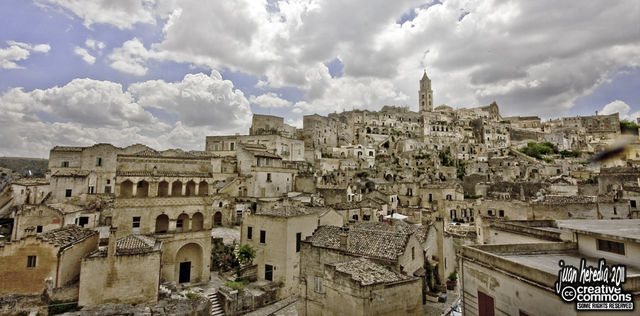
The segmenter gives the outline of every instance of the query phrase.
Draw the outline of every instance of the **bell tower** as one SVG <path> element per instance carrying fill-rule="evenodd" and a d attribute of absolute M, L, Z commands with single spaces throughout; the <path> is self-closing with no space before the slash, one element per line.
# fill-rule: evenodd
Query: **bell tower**
<path fill-rule="evenodd" d="M 421 113 L 427 112 L 431 112 L 433 108 L 433 92 L 431 88 L 431 81 L 427 75 L 425 70 L 422 79 L 420 80 L 419 101 L 419 109 Z"/>

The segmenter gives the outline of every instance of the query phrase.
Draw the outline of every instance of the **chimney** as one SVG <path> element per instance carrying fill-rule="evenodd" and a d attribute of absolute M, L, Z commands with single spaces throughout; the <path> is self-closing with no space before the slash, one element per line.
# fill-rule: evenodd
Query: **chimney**
<path fill-rule="evenodd" d="M 111 227 L 110 230 L 109 238 L 108 243 L 108 250 L 107 255 L 108 257 L 112 257 L 115 255 L 116 245 L 116 235 L 117 227 Z"/>
<path fill-rule="evenodd" d="M 345 250 L 349 249 L 348 248 L 348 236 L 349 228 L 347 227 L 342 227 L 340 233 L 339 232 L 340 244 L 340 249 Z"/>

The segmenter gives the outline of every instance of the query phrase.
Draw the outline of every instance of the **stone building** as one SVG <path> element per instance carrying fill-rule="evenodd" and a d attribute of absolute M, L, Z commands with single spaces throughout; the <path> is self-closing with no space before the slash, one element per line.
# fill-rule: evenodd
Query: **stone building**
<path fill-rule="evenodd" d="M 45 281 L 50 280 L 54 288 L 64 287 L 77 282 L 80 274 L 80 263 L 82 258 L 98 248 L 99 237 L 97 232 L 89 229 L 84 229 L 73 224 L 41 234 L 36 234 L 32 231 L 22 239 L 0 244 L 0 294 L 41 294 L 46 287 Z"/>
<path fill-rule="evenodd" d="M 328 225 L 342 225 L 343 221 L 333 210 L 323 209 L 298 205 L 261 206 L 243 218 L 241 233 L 241 245 L 248 245 L 257 251 L 254 261 L 258 270 L 258 279 L 282 283 L 282 287 L 279 293 L 279 297 L 287 297 L 298 292 L 298 286 L 301 242 L 306 238 L 311 235 L 319 224 Z"/>
<path fill-rule="evenodd" d="M 158 298 L 159 283 L 160 279 L 162 242 L 154 237 L 139 235 L 129 235 L 116 241 L 114 229 L 112 229 L 107 249 L 95 251 L 82 259 L 80 274 L 78 306 L 94 306 L 109 303 L 135 303 L 135 304 L 156 302 Z"/>
<path fill-rule="evenodd" d="M 423 315 L 422 306 L 422 300 L 419 295 L 414 294 L 421 292 L 421 282 L 419 278 L 407 276 L 394 271 L 387 267 L 365 258 L 355 258 L 348 261 L 326 264 L 322 274 L 307 275 L 302 281 L 302 297 L 299 301 L 297 307 L 298 315 Z"/>
<path fill-rule="evenodd" d="M 131 234 L 150 235 L 163 242 L 161 281 L 183 283 L 198 283 L 208 281 L 210 272 L 210 231 L 216 216 L 221 217 L 218 209 L 214 213 L 213 204 L 214 197 L 210 194 L 212 184 L 215 180 L 220 169 L 219 161 L 205 153 L 196 153 L 143 151 L 135 154 L 117 156 L 117 170 L 115 182 L 117 197 L 113 205 L 112 214 L 104 213 L 105 221 L 111 222 L 111 227 L 118 227 L 117 238 L 121 239 Z"/>
<path fill-rule="evenodd" d="M 415 233 L 407 233 L 378 230 L 353 229 L 330 226 L 320 226 L 311 236 L 302 242 L 300 261 L 300 296 L 297 307 L 299 314 L 304 315 L 326 314 L 335 315 L 342 313 L 354 314 L 391 315 L 398 312 L 415 315 L 422 314 L 422 287 L 420 279 L 413 274 L 421 275 L 425 262 L 423 249 Z M 374 275 L 378 275 L 379 280 L 373 281 Z M 371 297 L 372 293 L 378 293 L 377 297 Z M 379 305 L 383 300 L 385 306 Z M 362 281 L 368 279 L 372 282 Z"/>
<path fill-rule="evenodd" d="M 28 204 L 38 204 L 42 203 L 50 192 L 49 186 L 49 182 L 44 179 L 36 178 L 24 178 L 11 182 L 11 189 L 13 197 L 13 203 L 17 205 Z"/>
<path fill-rule="evenodd" d="M 57 203 L 53 204 L 23 205 L 16 206 L 14 211 L 11 215 L 13 218 L 13 228 L 11 240 L 19 240 L 29 231 L 33 230 L 37 233 L 44 233 L 70 224 L 74 224 L 86 228 L 94 228 L 98 226 L 100 213 L 98 210 L 85 207 L 66 203 Z"/>
<path fill-rule="evenodd" d="M 554 242 L 465 246 L 460 255 L 460 269 L 463 293 L 462 298 L 463 312 L 467 314 L 480 315 L 494 315 L 500 313 L 511 315 L 578 315 L 584 313 L 576 310 L 575 302 L 565 303 L 555 292 L 555 285 L 560 270 L 559 261 L 563 260 L 566 265 L 580 266 L 580 258 L 585 258 L 587 265 L 598 266 L 598 258 L 605 258 L 607 265 L 626 264 L 626 281 L 622 286 L 623 290 L 633 293 L 633 301 L 637 308 L 640 298 L 637 294 L 640 287 L 640 241 L 637 228 L 640 223 L 636 220 L 570 220 L 557 222 L 557 227 L 573 231 L 573 242 Z M 588 312 L 595 315 L 608 315 L 611 311 Z M 615 312 L 622 315 L 637 314 L 637 311 Z"/>
<path fill-rule="evenodd" d="M 288 138 L 294 138 L 296 130 L 296 128 L 290 125 L 284 123 L 284 119 L 281 117 L 269 115 L 258 114 L 254 114 L 252 118 L 252 123 L 251 127 L 249 131 L 249 135 L 279 135 Z"/>

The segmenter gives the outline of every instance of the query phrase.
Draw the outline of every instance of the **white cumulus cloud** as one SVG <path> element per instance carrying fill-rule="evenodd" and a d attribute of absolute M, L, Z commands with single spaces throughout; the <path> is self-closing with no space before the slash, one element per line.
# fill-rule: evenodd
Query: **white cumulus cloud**
<path fill-rule="evenodd" d="M 268 93 L 257 96 L 250 96 L 249 101 L 252 103 L 264 108 L 278 108 L 289 107 L 293 105 L 292 102 L 282 98 L 273 92 Z"/>
<path fill-rule="evenodd" d="M 25 60 L 29 57 L 31 52 L 43 53 L 47 53 L 51 48 L 51 46 L 47 44 L 40 44 L 34 45 L 26 43 L 14 41 L 5 42 L 10 46 L 6 48 L 0 48 L 0 68 L 9 69 L 20 69 L 25 68 L 16 63 L 20 61 Z"/>
<path fill-rule="evenodd" d="M 96 60 L 96 58 L 90 54 L 87 50 L 87 49 L 80 47 L 76 46 L 74 50 L 74 53 L 79 56 L 82 57 L 83 61 L 84 61 L 89 64 L 94 64 Z"/>

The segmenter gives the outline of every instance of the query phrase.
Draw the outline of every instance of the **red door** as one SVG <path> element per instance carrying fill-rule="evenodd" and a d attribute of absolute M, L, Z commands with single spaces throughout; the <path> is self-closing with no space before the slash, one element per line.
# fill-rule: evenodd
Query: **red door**
<path fill-rule="evenodd" d="M 481 316 L 494 316 L 494 302 L 493 298 L 479 291 L 478 292 L 478 315 Z"/>

